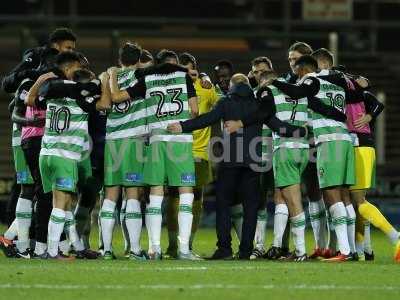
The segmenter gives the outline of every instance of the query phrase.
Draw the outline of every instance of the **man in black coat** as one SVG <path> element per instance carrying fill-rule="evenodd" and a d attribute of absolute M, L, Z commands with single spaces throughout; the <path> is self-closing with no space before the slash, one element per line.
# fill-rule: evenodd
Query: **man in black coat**
<path fill-rule="evenodd" d="M 260 122 L 245 127 L 236 133 L 230 134 L 224 133 L 222 141 L 223 149 L 223 156 L 219 159 L 220 163 L 217 176 L 216 191 L 216 211 L 217 249 L 210 259 L 232 259 L 231 236 L 231 227 L 230 204 L 237 194 L 243 199 L 244 217 L 238 259 L 249 259 L 252 250 L 257 218 L 257 212 L 260 194 L 259 172 L 261 171 L 261 135 L 262 123 Z M 170 124 L 167 129 L 173 132 L 189 132 L 206 127 L 222 120 L 238 120 L 246 116 L 255 114 L 259 108 L 259 104 L 255 98 L 247 77 L 242 74 L 235 74 L 230 81 L 230 88 L 227 94 L 216 105 L 213 110 L 194 119 L 178 123 Z M 265 121 L 269 120 L 273 116 L 265 116 Z"/>

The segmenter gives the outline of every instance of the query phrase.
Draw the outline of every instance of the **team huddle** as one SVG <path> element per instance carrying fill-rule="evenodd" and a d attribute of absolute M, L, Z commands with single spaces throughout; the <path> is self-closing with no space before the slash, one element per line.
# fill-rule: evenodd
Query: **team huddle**
<path fill-rule="evenodd" d="M 3 89 L 14 96 L 9 106 L 13 125 L 12 144 L 17 183 L 21 190 L 16 200 L 15 218 L 0 240 L 0 246 L 7 257 L 68 260 L 79 259 L 116 259 L 112 245 L 115 223 L 119 221 L 124 236 L 126 257 L 132 260 L 158 260 L 165 258 L 196 261 L 205 259 L 195 253 L 195 234 L 200 223 L 205 186 L 214 181 L 213 168 L 217 168 L 216 185 L 217 249 L 209 259 L 262 259 L 296 261 L 315 259 L 332 262 L 366 260 L 374 260 L 369 231 L 371 223 L 386 235 L 395 248 L 394 260 L 400 263 L 400 234 L 386 219 L 377 208 L 366 200 L 367 191 L 375 185 L 374 122 L 385 107 L 369 90 L 370 84 L 367 78 L 351 74 L 341 66 L 334 66 L 334 58 L 331 52 L 323 48 L 314 51 L 306 42 L 296 42 L 288 50 L 290 72 L 278 76 L 269 57 L 257 57 L 251 63 L 251 70 L 248 74 L 234 73 L 232 64 L 224 59 L 217 63 L 213 80 L 199 70 L 195 57 L 186 52 L 179 55 L 170 50 L 160 50 L 155 57 L 135 42 L 126 42 L 119 50 L 118 67 L 111 67 L 97 76 L 92 72 L 88 59 L 75 50 L 76 37 L 70 29 L 59 28 L 50 35 L 48 45 L 27 50 L 21 63 L 2 80 Z M 306 217 L 302 201 L 304 192 L 309 202 L 308 213 L 315 240 L 314 252 L 307 255 L 305 239 Z M 266 202 L 272 198 L 275 204 L 273 242 L 269 249 L 265 248 L 267 217 Z M 99 251 L 90 250 L 91 213 L 99 202 Z M 169 244 L 165 253 L 161 247 L 162 205 L 164 201 Z M 240 241 L 238 254 L 233 253 L 231 242 L 231 225 Z M 144 251 L 140 242 L 144 224 L 148 234 L 148 249 Z M 289 250 L 289 237 L 293 236 L 294 250 Z M 216 135 L 221 147 L 214 147 L 213 139 Z"/>

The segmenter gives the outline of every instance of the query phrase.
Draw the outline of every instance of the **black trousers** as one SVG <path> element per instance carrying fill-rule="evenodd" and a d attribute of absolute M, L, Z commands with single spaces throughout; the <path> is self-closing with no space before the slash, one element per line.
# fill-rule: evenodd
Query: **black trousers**
<path fill-rule="evenodd" d="M 47 238 L 48 224 L 50 216 L 52 209 L 52 192 L 44 193 L 42 183 L 40 172 L 39 163 L 39 159 L 41 147 L 41 137 L 33 137 L 22 141 L 22 148 L 24 152 L 25 158 L 31 173 L 34 183 L 35 187 L 36 209 L 34 214 L 33 219 L 35 226 L 35 237 L 37 241 L 43 243 L 47 243 Z M 63 233 L 61 240 L 65 239 L 65 235 Z"/>
<path fill-rule="evenodd" d="M 242 236 L 239 249 L 239 254 L 243 257 L 249 257 L 253 248 L 253 243 L 257 220 L 257 212 L 260 201 L 260 184 L 259 173 L 254 171 L 248 167 L 231 167 L 220 165 L 219 167 L 216 188 L 216 217 L 217 247 L 223 251 L 232 252 L 231 245 L 231 221 L 230 206 L 238 195 L 242 200 L 244 213 L 243 214 L 243 219 Z"/>

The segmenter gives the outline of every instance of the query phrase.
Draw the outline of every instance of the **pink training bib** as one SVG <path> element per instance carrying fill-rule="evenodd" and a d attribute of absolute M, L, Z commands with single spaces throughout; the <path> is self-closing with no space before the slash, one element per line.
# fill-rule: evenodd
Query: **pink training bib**
<path fill-rule="evenodd" d="M 364 125 L 362 128 L 358 129 L 355 128 L 354 123 L 357 120 L 363 115 L 361 114 L 366 114 L 366 112 L 365 105 L 363 101 L 356 103 L 350 103 L 346 104 L 346 113 L 347 119 L 346 123 L 348 128 L 350 132 L 371 134 L 371 130 L 369 124 Z M 354 90 L 355 88 L 352 82 L 348 79 L 346 79 L 349 88 Z"/>
<path fill-rule="evenodd" d="M 41 127 L 37 127 L 25 126 L 22 129 L 21 135 L 21 139 L 24 140 L 28 138 L 40 136 L 43 136 L 45 128 L 45 126 Z M 33 119 L 34 117 L 39 118 L 45 118 L 46 113 L 46 109 L 39 109 L 35 107 L 28 106 L 26 109 L 25 117 L 29 119 Z"/>

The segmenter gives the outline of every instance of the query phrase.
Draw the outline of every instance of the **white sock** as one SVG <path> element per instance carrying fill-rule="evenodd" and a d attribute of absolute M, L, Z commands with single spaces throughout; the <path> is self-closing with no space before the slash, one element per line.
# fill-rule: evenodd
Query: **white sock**
<path fill-rule="evenodd" d="M 263 210 L 258 210 L 257 215 L 257 222 L 255 234 L 255 248 L 259 250 L 263 250 L 265 247 L 266 228 L 267 222 L 267 213 L 266 209 L 261 209 Z"/>
<path fill-rule="evenodd" d="M 76 225 L 74 217 L 72 211 L 66 211 L 65 214 L 65 223 L 64 228 L 69 240 L 73 246 L 76 251 L 80 251 L 84 250 L 84 247 L 80 240 L 76 229 Z"/>
<path fill-rule="evenodd" d="M 366 221 L 364 224 L 364 236 L 363 251 L 364 251 L 369 254 L 372 254 L 373 252 L 371 239 L 370 228 L 370 222 Z"/>
<path fill-rule="evenodd" d="M 129 239 L 130 243 L 130 250 L 137 254 L 139 254 L 141 250 L 140 244 L 140 240 L 142 225 L 142 216 L 140 202 L 135 199 L 128 199 L 126 204 L 125 221 L 128 232 Z"/>
<path fill-rule="evenodd" d="M 277 247 L 281 247 L 282 245 L 282 240 L 288 219 L 288 208 L 286 204 L 279 204 L 275 206 L 274 223 L 274 235 L 273 246 Z"/>
<path fill-rule="evenodd" d="M 319 242 L 320 236 L 321 222 L 322 213 L 321 212 L 319 203 L 317 202 L 310 201 L 308 207 L 309 211 L 309 215 L 311 226 L 312 226 L 315 243 L 315 248 L 320 248 L 320 240 Z"/>
<path fill-rule="evenodd" d="M 84 234 L 85 227 L 86 227 L 88 222 L 90 222 L 90 209 L 85 207 L 81 206 L 78 204 L 75 209 L 74 213 L 74 217 L 76 225 L 76 230 L 78 234 L 79 238 L 80 237 Z"/>
<path fill-rule="evenodd" d="M 357 242 L 356 240 L 356 250 L 358 255 L 360 256 L 364 256 L 364 243 L 362 242 Z"/>
<path fill-rule="evenodd" d="M 68 255 L 70 251 L 70 248 L 71 250 L 70 244 L 68 240 L 64 240 L 59 242 L 59 249 L 64 255 Z"/>
<path fill-rule="evenodd" d="M 121 208 L 119 218 L 120 223 L 123 237 L 124 241 L 124 252 L 129 251 L 130 247 L 131 247 L 130 242 L 129 234 L 126 222 L 126 213 L 127 201 L 125 200 L 123 200 L 121 206 Z"/>
<path fill-rule="evenodd" d="M 115 223 L 115 208 L 116 204 L 115 202 L 108 199 L 104 199 L 100 214 L 101 229 L 104 251 L 112 251 L 112 245 L 111 247 L 112 241 L 113 231 Z"/>
<path fill-rule="evenodd" d="M 337 251 L 337 239 L 335 231 L 335 227 L 332 222 L 332 217 L 329 212 L 328 217 L 328 227 L 329 231 L 328 248 L 333 249 L 331 250 Z"/>
<path fill-rule="evenodd" d="M 162 216 L 161 209 L 163 198 L 163 196 L 153 195 L 149 196 L 150 201 L 147 207 L 146 212 L 146 221 L 148 221 L 149 232 L 151 239 L 152 251 L 157 253 L 161 253 L 161 246 L 160 242 L 161 238 Z"/>
<path fill-rule="evenodd" d="M 350 248 L 350 252 L 354 253 L 356 252 L 355 239 L 355 230 L 356 214 L 354 208 L 352 204 L 350 204 L 345 207 L 346 208 L 347 216 L 347 225 L 348 239 Z"/>
<path fill-rule="evenodd" d="M 102 235 L 101 218 L 101 208 L 97 216 L 98 232 L 98 245 L 99 249 L 104 249 L 103 239 Z"/>
<path fill-rule="evenodd" d="M 193 217 L 192 210 L 192 206 L 194 197 L 194 193 L 183 193 L 179 195 L 179 205 L 178 220 L 179 232 L 178 237 L 179 245 L 179 249 L 181 253 L 185 254 L 189 253 L 189 244 L 191 232 Z"/>
<path fill-rule="evenodd" d="M 24 252 L 29 246 L 29 231 L 31 223 L 32 215 L 32 201 L 28 199 L 25 199 L 19 196 L 16 208 L 17 231 L 18 238 L 17 247 L 20 252 Z"/>
<path fill-rule="evenodd" d="M 17 221 L 15 218 L 14 220 L 9 227 L 5 233 L 4 232 L 4 237 L 9 240 L 14 240 L 17 236 Z"/>
<path fill-rule="evenodd" d="M 147 232 L 148 240 L 148 254 L 150 254 L 154 253 L 152 248 L 153 248 L 152 244 L 151 235 L 151 229 L 149 224 L 150 224 L 149 215 L 146 213 L 145 214 L 145 223 Z M 147 203 L 146 208 L 146 212 L 148 208 L 149 206 Z"/>
<path fill-rule="evenodd" d="M 58 253 L 60 237 L 63 231 L 65 222 L 65 211 L 61 209 L 55 208 L 53 208 L 50 217 L 48 228 L 48 253 L 53 257 L 58 255 Z"/>
<path fill-rule="evenodd" d="M 34 253 L 37 255 L 41 255 L 45 253 L 47 248 L 47 244 L 45 243 L 37 242 L 36 240 Z"/>
<path fill-rule="evenodd" d="M 231 217 L 233 225 L 233 227 L 237 235 L 239 242 L 241 239 L 242 232 L 243 216 L 243 208 L 242 204 L 236 204 L 236 205 L 230 207 L 231 213 Z"/>
<path fill-rule="evenodd" d="M 293 237 L 295 248 L 296 254 L 297 256 L 301 256 L 305 254 L 306 253 L 305 244 L 305 215 L 303 211 L 302 213 L 290 218 L 291 226 L 291 231 L 293 235 Z"/>
<path fill-rule="evenodd" d="M 323 199 L 321 199 L 318 201 L 321 213 L 320 224 L 319 246 L 319 247 L 324 249 L 328 248 L 329 240 L 329 234 L 330 234 L 328 222 L 328 213 L 326 209 L 325 203 Z"/>
<path fill-rule="evenodd" d="M 338 202 L 331 206 L 329 209 L 332 219 L 332 223 L 335 229 L 339 250 L 343 255 L 348 255 L 350 252 L 350 248 L 348 239 L 347 228 L 347 214 L 346 209 L 343 202 Z"/>

